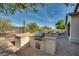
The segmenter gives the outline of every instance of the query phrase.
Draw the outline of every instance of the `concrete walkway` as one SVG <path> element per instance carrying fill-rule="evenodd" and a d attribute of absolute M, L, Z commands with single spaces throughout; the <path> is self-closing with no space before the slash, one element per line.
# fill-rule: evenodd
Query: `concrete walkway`
<path fill-rule="evenodd" d="M 57 43 L 56 46 L 57 50 L 56 48 L 56 54 L 54 55 L 59 56 L 79 56 L 79 43 L 71 43 L 65 35 L 62 35 L 61 37 L 60 35 L 56 42 Z"/>

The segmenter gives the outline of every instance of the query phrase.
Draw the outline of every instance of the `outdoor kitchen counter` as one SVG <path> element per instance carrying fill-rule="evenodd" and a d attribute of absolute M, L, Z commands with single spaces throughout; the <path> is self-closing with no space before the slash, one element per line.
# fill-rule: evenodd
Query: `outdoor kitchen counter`
<path fill-rule="evenodd" d="M 25 46 L 25 44 L 27 48 L 29 44 L 28 44 L 30 40 L 30 35 L 25 33 L 22 34 L 16 34 L 15 37 L 15 46 L 19 48 L 21 48 Z"/>
<path fill-rule="evenodd" d="M 54 35 L 50 36 L 45 36 L 43 37 L 44 47 L 44 51 L 52 55 L 55 55 L 56 49 L 56 43 L 57 35 L 52 36 Z"/>
<path fill-rule="evenodd" d="M 32 37 L 31 41 L 30 42 L 31 47 L 36 48 L 36 47 L 37 45 L 37 41 L 38 43 L 40 48 L 38 48 L 36 49 L 40 49 L 40 50 L 50 54 L 53 55 L 55 55 L 56 49 L 56 43 L 57 35 L 53 35 L 52 34 L 48 35 L 45 35 L 45 36 L 40 39 L 42 40 L 36 39 L 38 40 L 33 39 L 36 37 Z"/>

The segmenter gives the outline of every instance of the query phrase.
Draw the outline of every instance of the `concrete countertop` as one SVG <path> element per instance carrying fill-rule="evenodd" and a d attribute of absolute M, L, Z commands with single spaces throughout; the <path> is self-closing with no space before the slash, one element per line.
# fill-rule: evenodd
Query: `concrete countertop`
<path fill-rule="evenodd" d="M 14 35 L 17 37 L 23 37 L 34 36 L 30 33 L 19 33 Z"/>

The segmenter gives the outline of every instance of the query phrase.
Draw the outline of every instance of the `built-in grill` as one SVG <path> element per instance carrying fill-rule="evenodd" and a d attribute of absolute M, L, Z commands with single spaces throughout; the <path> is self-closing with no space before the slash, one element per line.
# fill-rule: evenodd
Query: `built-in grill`
<path fill-rule="evenodd" d="M 35 40 L 38 40 L 42 41 L 43 36 L 44 38 L 44 33 L 41 32 L 37 32 L 35 36 Z"/>

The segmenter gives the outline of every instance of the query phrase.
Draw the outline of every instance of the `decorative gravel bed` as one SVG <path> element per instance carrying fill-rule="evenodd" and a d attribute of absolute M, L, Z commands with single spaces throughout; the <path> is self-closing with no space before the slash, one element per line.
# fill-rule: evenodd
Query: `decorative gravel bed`
<path fill-rule="evenodd" d="M 14 53 L 18 50 L 10 41 L 6 40 L 7 39 L 0 38 L 0 56 L 3 56 L 13 54 L 14 56 Z"/>

